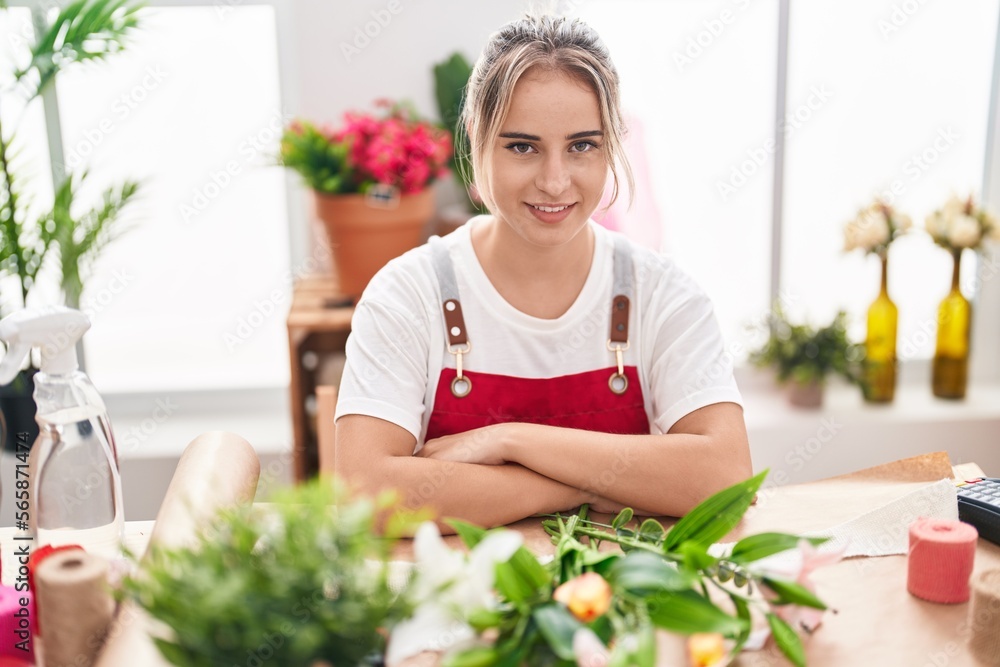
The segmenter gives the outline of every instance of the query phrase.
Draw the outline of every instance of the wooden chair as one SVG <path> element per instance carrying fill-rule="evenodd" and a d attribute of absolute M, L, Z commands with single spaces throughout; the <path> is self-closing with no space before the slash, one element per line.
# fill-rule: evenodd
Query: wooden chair
<path fill-rule="evenodd" d="M 333 475 L 335 468 L 335 415 L 337 400 L 337 387 L 332 385 L 321 385 L 316 388 L 317 404 L 317 426 L 319 474 L 323 476 Z"/>

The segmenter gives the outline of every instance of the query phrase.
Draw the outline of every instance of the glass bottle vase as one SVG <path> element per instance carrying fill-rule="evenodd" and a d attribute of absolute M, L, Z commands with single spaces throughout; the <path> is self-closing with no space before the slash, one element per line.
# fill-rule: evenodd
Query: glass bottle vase
<path fill-rule="evenodd" d="M 960 288 L 960 276 L 961 250 L 953 251 L 954 264 L 951 289 L 940 305 L 938 311 L 936 348 L 933 363 L 933 394 L 939 398 L 960 399 L 965 397 L 967 384 L 971 323 L 971 304 L 963 295 Z"/>
<path fill-rule="evenodd" d="M 889 297 L 887 286 L 887 256 L 883 255 L 881 259 L 881 287 L 878 296 L 868 309 L 867 318 L 867 334 L 865 342 L 865 349 L 863 394 L 866 401 L 878 403 L 885 403 L 893 401 L 896 382 L 897 366 L 896 348 L 897 342 L 898 308 Z"/>

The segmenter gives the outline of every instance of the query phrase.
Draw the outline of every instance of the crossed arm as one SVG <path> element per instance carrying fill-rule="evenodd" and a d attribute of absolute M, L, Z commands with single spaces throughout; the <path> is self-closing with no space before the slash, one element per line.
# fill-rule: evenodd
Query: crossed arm
<path fill-rule="evenodd" d="M 404 504 L 410 508 L 429 506 L 441 517 L 457 517 L 486 527 L 507 524 L 534 514 L 564 511 L 589 501 L 596 510 L 612 512 L 628 505 L 644 514 L 681 516 L 710 494 L 753 475 L 741 407 L 732 403 L 719 403 L 700 408 L 679 420 L 667 435 L 619 435 L 524 423 L 503 423 L 428 441 L 416 456 L 412 455 L 415 441 L 410 433 L 391 422 L 360 415 L 346 415 L 337 421 L 336 466 L 338 473 L 368 493 L 394 487 L 402 492 Z"/>

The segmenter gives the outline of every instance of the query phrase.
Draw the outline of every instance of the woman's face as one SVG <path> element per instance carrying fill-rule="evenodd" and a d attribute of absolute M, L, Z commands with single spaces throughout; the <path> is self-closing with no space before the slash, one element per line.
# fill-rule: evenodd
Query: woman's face
<path fill-rule="evenodd" d="M 533 68 L 523 74 L 515 87 L 509 112 L 494 145 L 491 188 L 497 215 L 517 234 L 529 243 L 545 246 L 557 246 L 572 240 L 584 227 L 600 201 L 607 178 L 608 170 L 598 98 L 590 88 L 564 73 Z"/>

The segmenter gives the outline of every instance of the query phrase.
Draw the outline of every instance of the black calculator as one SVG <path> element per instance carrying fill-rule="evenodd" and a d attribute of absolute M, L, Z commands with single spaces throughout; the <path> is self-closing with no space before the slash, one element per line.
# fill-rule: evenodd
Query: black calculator
<path fill-rule="evenodd" d="M 960 484 L 957 490 L 959 519 L 976 527 L 980 536 L 996 544 L 1000 544 L 1000 479 L 992 478 L 976 478 Z"/>

